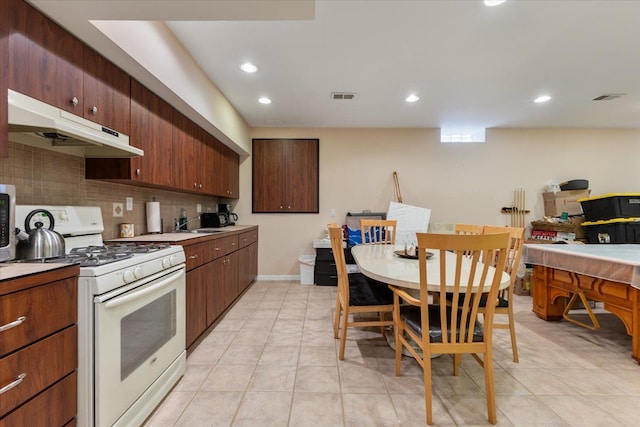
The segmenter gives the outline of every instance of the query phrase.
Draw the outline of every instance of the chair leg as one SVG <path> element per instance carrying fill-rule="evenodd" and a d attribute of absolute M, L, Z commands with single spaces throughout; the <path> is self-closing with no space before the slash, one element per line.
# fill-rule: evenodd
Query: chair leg
<path fill-rule="evenodd" d="M 509 308 L 508 321 L 509 319 L 509 327 L 511 338 L 512 347 L 513 359 L 515 363 L 519 363 L 519 360 L 517 346 L 515 328 L 515 324 L 513 311 L 513 307 L 511 305 Z"/>
<path fill-rule="evenodd" d="M 401 343 L 400 336 L 403 331 L 401 327 L 398 327 L 398 322 L 393 322 L 395 323 L 394 327 L 395 349 L 395 375 L 400 377 L 401 373 L 401 368 L 402 350 L 403 344 Z M 395 317 L 395 311 L 394 314 Z"/>
<path fill-rule="evenodd" d="M 459 372 L 462 361 L 462 354 L 453 354 L 453 376 L 459 376 Z"/>
<path fill-rule="evenodd" d="M 432 383 L 431 360 L 431 356 L 430 352 L 425 348 L 423 351 L 423 367 L 424 387 L 426 415 L 426 423 L 431 426 L 433 422 L 432 417 L 433 410 L 432 405 Z M 425 345 L 429 345 L 428 343 Z"/>
<path fill-rule="evenodd" d="M 334 318 L 334 339 L 338 339 L 339 327 L 339 322 L 341 311 L 341 306 L 339 298 L 336 298 L 336 306 Z"/>
<path fill-rule="evenodd" d="M 339 359 L 339 360 L 343 360 L 344 359 L 344 355 L 346 342 L 347 331 L 347 327 L 349 312 L 348 307 L 344 307 L 344 311 L 342 319 L 342 334 L 340 338 Z"/>
<path fill-rule="evenodd" d="M 493 366 L 493 360 L 491 352 L 488 352 L 483 355 L 486 397 L 487 403 L 488 419 L 491 424 L 496 424 L 497 420 L 496 407 L 496 403 L 494 379 Z"/>

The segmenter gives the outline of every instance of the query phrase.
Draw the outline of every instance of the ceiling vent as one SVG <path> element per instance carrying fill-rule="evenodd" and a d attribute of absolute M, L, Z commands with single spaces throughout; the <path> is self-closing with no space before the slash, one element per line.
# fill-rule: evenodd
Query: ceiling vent
<path fill-rule="evenodd" d="M 331 99 L 336 100 L 350 100 L 354 99 L 356 93 L 352 92 L 332 92 L 331 95 Z"/>
<path fill-rule="evenodd" d="M 625 95 L 624 93 L 613 93 L 611 94 L 604 94 L 599 96 L 595 98 L 593 98 L 593 101 L 607 101 L 616 99 L 621 97 Z"/>

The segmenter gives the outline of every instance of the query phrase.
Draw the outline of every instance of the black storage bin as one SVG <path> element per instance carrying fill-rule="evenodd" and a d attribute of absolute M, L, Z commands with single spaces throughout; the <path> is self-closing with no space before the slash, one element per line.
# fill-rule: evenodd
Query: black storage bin
<path fill-rule="evenodd" d="M 618 244 L 631 243 L 635 244 L 640 243 L 640 218 L 621 218 L 611 220 L 590 222 L 581 223 L 587 235 L 588 242 L 592 244 Z"/>
<path fill-rule="evenodd" d="M 587 221 L 596 221 L 607 220 L 617 218 L 636 218 L 640 217 L 640 193 L 613 193 L 604 195 L 581 199 L 578 200 L 581 204 L 585 217 Z"/>

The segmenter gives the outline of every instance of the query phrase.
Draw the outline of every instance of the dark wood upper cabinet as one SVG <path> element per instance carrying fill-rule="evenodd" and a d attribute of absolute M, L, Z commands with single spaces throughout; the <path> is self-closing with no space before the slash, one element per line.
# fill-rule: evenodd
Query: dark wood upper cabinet
<path fill-rule="evenodd" d="M 252 212 L 257 213 L 318 213 L 319 209 L 319 139 L 254 139 L 252 147 L 253 171 L 253 185 Z"/>
<path fill-rule="evenodd" d="M 130 76 L 90 48 L 84 47 L 84 112 L 83 116 L 87 119 L 121 132 L 126 134 L 130 134 L 130 106 L 131 80 Z"/>
<path fill-rule="evenodd" d="M 100 159 L 86 158 L 85 163 L 85 175 L 87 179 L 97 179 L 121 181 L 129 181 L 143 185 L 151 185 L 163 188 L 174 188 L 173 152 L 172 135 L 172 107 L 136 80 L 131 80 L 131 116 L 130 145 L 144 150 L 144 156 L 121 159 Z"/>
<path fill-rule="evenodd" d="M 9 87 L 19 92 L 83 117 L 83 66 L 84 44 L 24 1 L 10 0 L 9 15 L 10 34 L 9 39 Z M 74 105 L 73 99 L 78 100 Z"/>

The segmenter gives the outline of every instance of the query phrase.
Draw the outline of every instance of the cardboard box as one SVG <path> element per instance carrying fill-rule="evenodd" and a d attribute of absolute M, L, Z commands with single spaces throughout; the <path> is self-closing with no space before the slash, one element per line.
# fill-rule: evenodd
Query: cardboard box
<path fill-rule="evenodd" d="M 555 231 L 543 230 L 537 230 L 533 229 L 531 232 L 531 238 L 534 239 L 553 241 L 572 241 L 576 239 L 576 234 L 572 232 Z"/>
<path fill-rule="evenodd" d="M 585 231 L 581 225 L 585 220 L 585 218 L 580 216 L 575 216 L 564 222 L 553 223 L 545 221 L 531 221 L 531 229 L 534 230 L 559 231 L 570 233 L 575 233 L 575 239 L 577 240 L 584 239 L 586 242 L 586 236 Z"/>
<path fill-rule="evenodd" d="M 560 216 L 563 212 L 567 212 L 570 215 L 582 215 L 583 213 L 581 204 L 577 201 L 580 199 L 589 197 L 590 190 L 574 190 L 555 192 L 557 193 L 549 192 L 543 193 L 544 211 L 545 216 Z"/>

